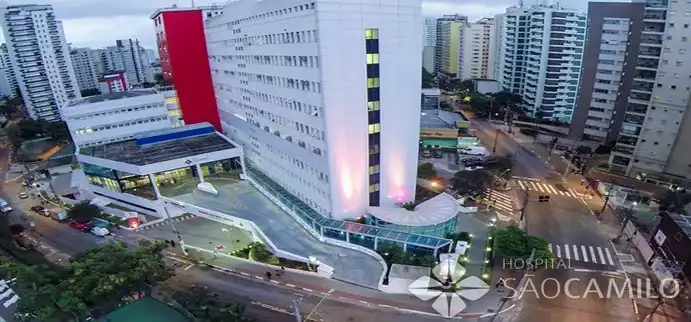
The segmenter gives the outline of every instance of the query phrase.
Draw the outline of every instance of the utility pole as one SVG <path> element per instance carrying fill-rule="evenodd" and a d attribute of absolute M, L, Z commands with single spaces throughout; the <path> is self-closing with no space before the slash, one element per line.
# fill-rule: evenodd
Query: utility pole
<path fill-rule="evenodd" d="M 525 232 L 527 230 L 527 226 L 526 222 L 525 213 L 529 199 L 529 193 L 526 189 L 523 198 L 523 203 L 521 211 L 519 226 L 523 226 L 522 227 Z"/>
<path fill-rule="evenodd" d="M 494 97 L 490 98 L 490 105 L 489 112 L 489 116 L 488 120 L 491 125 L 492 120 L 493 108 L 493 104 L 494 98 L 492 98 Z"/>
<path fill-rule="evenodd" d="M 498 140 L 498 137 L 500 133 L 500 129 L 496 129 L 492 152 L 495 153 L 496 153 L 497 144 Z"/>

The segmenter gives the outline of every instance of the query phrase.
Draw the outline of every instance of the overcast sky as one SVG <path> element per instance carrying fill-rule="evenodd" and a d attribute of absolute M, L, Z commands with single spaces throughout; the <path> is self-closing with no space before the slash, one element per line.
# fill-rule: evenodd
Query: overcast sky
<path fill-rule="evenodd" d="M 67 42 L 76 47 L 102 47 L 113 45 L 116 39 L 138 38 L 144 47 L 155 49 L 155 40 L 152 21 L 147 17 L 157 9 L 170 6 L 174 4 L 181 6 L 190 6 L 191 1 L 183 0 L 37 0 L 6 0 L 10 4 L 32 3 L 41 4 L 53 4 L 58 19 L 63 21 Z M 423 0 L 423 15 L 430 16 L 458 13 L 469 16 L 472 21 L 504 12 L 506 7 L 517 4 L 519 0 Z M 560 0 L 561 4 L 567 7 L 585 10 L 587 6 L 586 0 Z M 222 3 L 226 1 L 200 0 L 195 0 L 196 5 L 209 5 L 213 3 Z M 537 0 L 524 0 L 526 5 L 534 4 Z"/>

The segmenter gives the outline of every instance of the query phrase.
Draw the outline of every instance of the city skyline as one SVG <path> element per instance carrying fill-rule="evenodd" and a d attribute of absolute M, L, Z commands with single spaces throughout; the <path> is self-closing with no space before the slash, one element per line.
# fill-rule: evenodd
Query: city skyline
<path fill-rule="evenodd" d="M 20 4 L 49 4 L 54 6 L 57 18 L 63 21 L 67 42 L 73 47 L 90 47 L 97 48 L 111 45 L 113 39 L 139 39 L 144 48 L 156 48 L 155 34 L 151 26 L 149 15 L 159 8 L 169 7 L 174 4 L 180 7 L 191 7 L 191 1 L 178 1 L 154 0 L 145 2 L 130 0 L 114 2 L 103 0 L 90 1 L 80 0 L 61 1 L 53 0 L 35 0 L 31 1 L 17 0 L 5 0 L 0 3 L 13 5 Z M 504 12 L 506 7 L 517 5 L 518 0 L 495 0 L 490 3 L 478 0 L 466 1 L 461 3 L 451 0 L 429 0 L 422 3 L 423 16 L 435 17 L 445 14 L 460 13 L 469 17 L 470 22 Z M 588 2 L 575 0 L 563 0 L 558 3 L 566 7 L 586 11 Z M 194 2 L 196 6 L 212 5 L 216 1 L 210 0 L 198 0 Z M 524 1 L 525 7 L 543 1 Z M 0 43 L 5 41 L 4 37 L 0 37 Z"/>

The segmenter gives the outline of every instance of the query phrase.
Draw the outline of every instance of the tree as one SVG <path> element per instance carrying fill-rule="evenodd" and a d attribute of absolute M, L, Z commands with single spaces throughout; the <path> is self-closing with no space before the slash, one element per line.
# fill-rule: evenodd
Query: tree
<path fill-rule="evenodd" d="M 144 82 L 143 84 L 142 82 L 142 87 L 145 88 L 150 88 L 155 86 L 155 84 L 153 83 L 148 82 Z"/>
<path fill-rule="evenodd" d="M 590 146 L 584 145 L 579 145 L 576 149 L 576 153 L 580 154 L 581 155 L 586 155 L 591 153 L 592 152 L 592 148 Z"/>
<path fill-rule="evenodd" d="M 24 140 L 21 135 L 21 130 L 17 124 L 8 124 L 3 130 L 6 136 L 14 147 L 15 149 L 19 149 L 19 148 Z"/>
<path fill-rule="evenodd" d="M 162 73 L 158 73 L 154 74 L 154 80 L 155 82 L 160 84 L 161 83 L 164 81 L 164 77 L 163 77 Z"/>
<path fill-rule="evenodd" d="M 178 291 L 173 294 L 173 299 L 195 317 L 195 321 L 203 322 L 210 321 L 245 322 L 251 322 L 256 320 L 245 316 L 245 308 L 242 304 L 234 303 L 224 303 L 220 301 L 218 294 L 212 293 L 207 286 L 193 286 L 182 291 Z"/>
<path fill-rule="evenodd" d="M 97 206 L 92 204 L 88 201 L 83 201 L 73 206 L 69 209 L 67 213 L 69 218 L 76 220 L 88 221 L 101 214 L 101 210 Z"/>
<path fill-rule="evenodd" d="M 612 140 L 600 145 L 595 149 L 594 154 L 601 155 L 610 154 L 616 143 L 616 141 Z"/>
<path fill-rule="evenodd" d="M 255 259 L 260 262 L 267 262 L 274 256 L 268 248 L 263 243 L 259 242 L 256 242 L 252 244 L 254 259 Z"/>
<path fill-rule="evenodd" d="M 437 176 L 437 172 L 434 168 L 433 164 L 431 163 L 424 163 L 418 166 L 417 177 L 419 178 L 428 179 Z"/>
<path fill-rule="evenodd" d="M 691 201 L 691 194 L 684 189 L 678 189 L 674 190 L 667 190 L 663 196 L 659 200 L 659 210 L 662 211 L 675 213 L 682 214 L 686 214 L 687 212 L 685 208 Z"/>
<path fill-rule="evenodd" d="M 128 301 L 139 298 L 149 292 L 151 288 L 172 276 L 172 270 L 165 265 L 161 251 L 167 247 L 165 243 L 160 242 L 145 246 L 141 246 L 131 251 L 122 243 L 114 243 L 92 249 L 73 257 L 69 266 L 65 268 L 59 266 L 37 265 L 28 266 L 0 258 L 0 263 L 6 279 L 16 278 L 14 290 L 21 296 L 16 308 L 17 316 L 26 321 L 82 321 L 95 313 L 109 312 Z"/>
<path fill-rule="evenodd" d="M 14 105 L 10 105 L 6 103 L 3 103 L 0 107 L 0 113 L 8 119 L 11 119 L 14 114 L 18 112 L 18 106 Z"/>
<path fill-rule="evenodd" d="M 25 140 L 31 140 L 43 135 L 44 131 L 44 126 L 45 122 L 39 121 L 32 119 L 24 119 L 17 123 L 20 131 L 20 136 Z"/>
<path fill-rule="evenodd" d="M 12 235 L 19 235 L 26 229 L 20 224 L 13 224 L 9 226 L 9 229 Z"/>
<path fill-rule="evenodd" d="M 98 89 L 93 88 L 89 89 L 85 89 L 81 90 L 81 95 L 82 97 L 86 97 L 93 96 L 101 94 L 101 91 Z"/>
<path fill-rule="evenodd" d="M 62 142 L 68 140 L 70 136 L 68 128 L 66 122 L 62 121 L 55 121 L 53 122 L 49 122 L 45 130 L 45 135 L 52 138 L 53 141 L 58 142 Z"/>
<path fill-rule="evenodd" d="M 497 250 L 505 259 L 512 260 L 520 259 L 525 260 L 529 258 L 534 248 L 535 254 L 533 259 L 547 261 L 554 258 L 549 248 L 549 243 L 544 239 L 536 236 L 528 235 L 522 230 L 514 225 L 512 225 L 495 232 L 494 236 L 496 244 Z"/>
<path fill-rule="evenodd" d="M 495 176 L 500 177 L 505 180 L 510 180 L 513 174 L 511 174 L 514 164 L 514 160 L 510 155 L 502 156 L 495 155 L 490 157 L 486 160 L 485 170 L 486 169 Z"/>
<path fill-rule="evenodd" d="M 454 190 L 458 192 L 459 195 L 472 197 L 476 199 L 482 196 L 491 187 L 492 181 L 492 176 L 488 171 L 482 170 L 476 170 L 474 171 L 462 171 L 456 172 L 450 182 Z"/>

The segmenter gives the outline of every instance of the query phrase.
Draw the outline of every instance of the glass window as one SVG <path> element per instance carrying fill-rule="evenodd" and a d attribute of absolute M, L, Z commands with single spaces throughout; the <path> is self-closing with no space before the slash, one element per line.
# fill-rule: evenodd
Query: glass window
<path fill-rule="evenodd" d="M 378 133 L 380 132 L 380 124 L 378 123 L 376 124 L 370 124 L 369 127 L 369 134 Z"/>
<path fill-rule="evenodd" d="M 156 200 L 156 196 L 155 191 L 148 175 L 136 175 L 132 174 L 126 178 L 118 180 L 119 183 L 122 190 L 122 192 L 151 200 Z"/>
<path fill-rule="evenodd" d="M 367 64 L 378 64 L 379 62 L 379 54 L 367 54 Z"/>
<path fill-rule="evenodd" d="M 368 111 L 375 111 L 380 109 L 380 102 L 378 101 L 371 101 L 369 102 L 368 103 Z"/>
<path fill-rule="evenodd" d="M 378 29 L 365 29 L 365 33 L 366 39 L 378 39 Z"/>
<path fill-rule="evenodd" d="M 368 78 L 367 80 L 367 84 L 368 88 L 374 88 L 379 87 L 379 78 Z"/>

